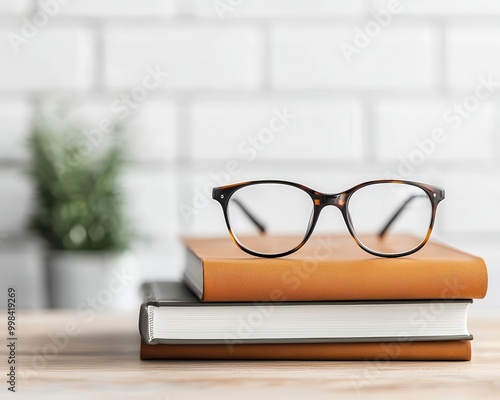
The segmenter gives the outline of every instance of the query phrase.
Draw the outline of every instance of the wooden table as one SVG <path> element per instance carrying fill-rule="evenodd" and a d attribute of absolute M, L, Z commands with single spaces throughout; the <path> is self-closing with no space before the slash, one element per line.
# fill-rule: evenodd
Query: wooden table
<path fill-rule="evenodd" d="M 469 362 L 313 362 L 155 361 L 139 361 L 138 348 L 137 315 L 101 314 L 95 315 L 72 312 L 18 312 L 17 317 L 17 394 L 9 397 L 5 375 L 8 357 L 5 336 L 2 342 L 0 360 L 2 374 L 0 398 L 75 399 L 127 399 L 138 398 L 151 400 L 204 399 L 291 399 L 295 398 L 314 399 L 350 398 L 401 399 L 467 399 L 500 399 L 500 310 L 471 314 L 469 327 L 475 338 L 473 345 L 473 360 Z M 0 329 L 8 331 L 4 311 Z"/>

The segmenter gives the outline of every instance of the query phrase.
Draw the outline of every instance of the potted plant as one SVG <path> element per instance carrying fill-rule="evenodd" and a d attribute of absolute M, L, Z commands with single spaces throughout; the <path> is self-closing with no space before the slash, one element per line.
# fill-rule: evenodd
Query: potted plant
<path fill-rule="evenodd" d="M 124 214 L 124 199 L 119 187 L 119 179 L 124 165 L 122 148 L 116 127 L 110 136 L 112 140 L 103 141 L 99 146 L 94 146 L 83 134 L 83 129 L 73 125 L 38 121 L 34 126 L 29 141 L 32 159 L 29 173 L 34 182 L 36 193 L 36 206 L 31 221 L 31 227 L 47 244 L 49 249 L 48 262 L 49 291 L 52 306 L 57 307 L 88 309 L 98 311 L 108 308 L 125 308 L 135 301 L 138 278 L 133 260 L 129 252 L 132 236 Z"/>

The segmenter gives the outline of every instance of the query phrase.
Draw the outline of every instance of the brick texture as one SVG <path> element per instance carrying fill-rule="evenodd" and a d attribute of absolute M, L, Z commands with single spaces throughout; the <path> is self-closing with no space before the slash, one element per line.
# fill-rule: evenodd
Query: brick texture
<path fill-rule="evenodd" d="M 344 27 L 316 26 L 312 25 L 307 27 L 288 25 L 274 29 L 272 33 L 272 82 L 275 87 L 284 88 L 393 88 L 430 88 L 437 82 L 436 41 L 435 31 L 429 26 L 391 28 L 374 38 L 362 49 L 343 51 L 343 45 L 354 46 L 360 28 Z"/>
<path fill-rule="evenodd" d="M 471 16 L 496 15 L 500 15 L 500 4 L 494 0 L 477 0 L 473 2 L 466 0 L 420 0 L 418 1 L 400 1 L 401 6 L 401 14 L 406 15 L 431 16 L 442 16 L 446 17 L 455 16 Z M 372 7 L 377 10 L 387 7 L 390 0 L 374 0 Z"/>
<path fill-rule="evenodd" d="M 197 102 L 193 106 L 190 118 L 192 126 L 192 151 L 191 156 L 195 159 L 236 159 L 250 162 L 258 159 L 275 160 L 305 160 L 356 159 L 361 155 L 360 138 L 361 111 L 359 104 L 327 100 L 290 101 L 285 98 L 271 102 L 265 101 L 238 102 L 231 101 L 209 102 Z M 214 146 L 214 143 L 224 143 L 224 146 Z"/>
<path fill-rule="evenodd" d="M 10 99 L 4 98 L 0 100 L 0 125 L 3 131 L 0 137 L 0 160 L 26 160 L 28 156 L 26 146 L 27 137 L 30 129 L 31 113 L 31 107 L 25 100 L 19 99 Z"/>
<path fill-rule="evenodd" d="M 470 115 L 466 118 L 454 111 L 454 105 L 461 103 L 462 99 L 451 99 L 447 102 L 443 100 L 418 101 L 414 100 L 381 102 L 376 106 L 376 118 L 377 122 L 376 137 L 376 146 L 380 159 L 395 160 L 405 156 L 408 161 L 418 167 L 422 163 L 429 159 L 436 160 L 489 160 L 492 156 L 492 147 L 494 130 L 494 106 L 490 103 L 481 103 L 474 112 L 463 111 Z"/>
<path fill-rule="evenodd" d="M 355 0 L 344 3 L 337 1 L 311 0 L 304 2 L 300 0 L 275 0 L 271 2 L 264 0 L 254 0 L 250 2 L 240 1 L 229 2 L 225 1 L 217 1 L 195 0 L 193 8 L 195 16 L 210 17 L 217 17 L 222 20 L 226 18 L 292 18 L 354 16 L 361 16 L 364 9 L 364 4 L 362 0 Z"/>
<path fill-rule="evenodd" d="M 2 196 L 0 196 L 0 208 L 2 211 L 2 217 L 0 223 L 0 232 L 5 233 L 16 233 L 23 232 L 27 227 L 31 208 L 33 204 L 33 192 L 32 187 L 24 171 L 18 171 L 8 170 L 6 171 L 0 171 L 0 181 L 3 187 L 9 190 L 2 190 Z"/>
<path fill-rule="evenodd" d="M 255 89 L 259 84 L 262 76 L 260 68 L 261 58 L 260 34 L 254 29 L 245 27 L 233 27 L 229 33 L 227 29 L 217 26 L 205 27 L 193 25 L 188 27 L 179 26 L 175 28 L 151 27 L 132 28 L 125 26 L 109 28 L 105 33 L 105 64 L 104 77 L 106 86 L 110 88 L 130 87 L 140 84 L 147 73 L 147 68 L 158 68 L 170 75 L 161 78 L 161 86 L 165 88 L 182 88 L 186 89 L 207 88 L 215 89 L 224 88 Z"/>
<path fill-rule="evenodd" d="M 95 143 L 108 142 L 112 135 L 111 130 L 107 126 L 108 121 L 114 126 L 123 125 L 123 137 L 128 159 L 139 162 L 166 162 L 175 159 L 177 148 L 177 113 L 176 106 L 172 100 L 161 98 L 153 93 L 142 102 L 132 102 L 130 107 L 122 96 L 127 94 L 127 90 L 122 93 L 117 93 L 115 97 L 107 96 L 103 98 L 88 98 L 83 101 L 77 101 L 72 104 L 68 113 L 63 116 L 67 119 L 80 121 L 87 135 L 93 139 Z"/>
<path fill-rule="evenodd" d="M 33 0 L 3 0 L 0 4 L 0 15 L 21 15 L 29 13 L 32 9 L 33 5 Z"/>
<path fill-rule="evenodd" d="M 89 17 L 142 17 L 146 16 L 169 17 L 173 16 L 175 12 L 175 4 L 174 0 L 143 0 L 139 2 L 134 0 L 73 0 L 60 7 L 59 15 L 64 16 Z M 40 2 L 39 8 L 43 10 L 43 4 L 54 2 L 57 0 L 46 0 Z"/>
<path fill-rule="evenodd" d="M 26 38 L 23 32 L 25 23 L 19 24 L 8 24 L 0 26 L 0 37 L 7 38 L 12 34 L 14 39 L 0 40 L 0 89 L 7 90 L 31 91 L 36 90 L 76 90 L 89 88 L 92 84 L 94 63 L 92 50 L 93 46 L 92 33 L 86 29 L 79 27 L 52 27 L 48 26 L 43 29 L 35 27 L 36 31 L 32 38 Z"/>
<path fill-rule="evenodd" d="M 447 46 L 446 50 L 447 82 L 452 88 L 474 88 L 479 82 L 480 76 L 485 78 L 492 76 L 497 82 L 500 81 L 500 54 L 498 50 L 500 47 L 500 27 L 495 24 L 471 24 L 466 26 L 456 25 L 451 26 L 446 33 L 446 40 Z"/>

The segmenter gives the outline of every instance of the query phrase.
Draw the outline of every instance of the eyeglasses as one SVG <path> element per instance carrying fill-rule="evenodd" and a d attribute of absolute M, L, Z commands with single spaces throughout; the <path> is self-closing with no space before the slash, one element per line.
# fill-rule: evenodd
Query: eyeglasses
<path fill-rule="evenodd" d="M 221 187 L 213 188 L 213 199 L 220 203 L 230 235 L 238 247 L 251 255 L 270 258 L 285 256 L 294 253 L 302 247 L 310 237 L 315 227 L 321 212 L 326 206 L 334 206 L 340 210 L 348 230 L 359 246 L 370 254 L 382 257 L 399 257 L 411 254 L 422 248 L 431 236 L 438 204 L 446 197 L 444 189 L 426 184 L 400 180 L 378 180 L 361 183 L 343 192 L 332 194 L 321 193 L 300 184 L 277 180 L 262 180 L 245 182 Z"/>

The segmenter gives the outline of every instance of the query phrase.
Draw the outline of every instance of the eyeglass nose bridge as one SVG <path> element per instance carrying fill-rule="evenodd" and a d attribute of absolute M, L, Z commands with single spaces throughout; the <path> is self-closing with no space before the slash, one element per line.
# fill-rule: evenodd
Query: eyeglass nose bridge
<path fill-rule="evenodd" d="M 320 199 L 315 200 L 315 205 L 320 206 L 321 206 L 321 208 L 328 206 L 333 206 L 342 210 L 345 206 L 347 197 L 346 193 L 338 193 L 336 194 L 321 194 L 319 198 Z"/>

